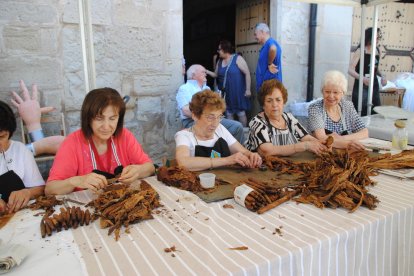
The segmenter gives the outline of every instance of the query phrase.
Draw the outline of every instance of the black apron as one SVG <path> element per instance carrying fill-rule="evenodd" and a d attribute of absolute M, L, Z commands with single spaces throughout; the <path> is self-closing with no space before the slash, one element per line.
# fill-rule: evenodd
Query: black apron
<path fill-rule="evenodd" d="M 109 163 L 107 167 L 110 168 L 110 164 L 112 160 L 112 156 L 114 157 L 118 166 L 114 169 L 114 173 L 112 173 L 101 170 L 98 169 L 98 165 L 102 170 L 104 167 L 99 157 L 97 150 L 93 142 L 89 140 L 89 146 L 92 162 L 93 168 L 92 172 L 105 176 L 105 178 L 109 179 L 114 178 L 122 173 L 123 167 L 121 163 L 120 162 L 117 152 L 116 147 L 112 138 L 111 136 L 111 140 L 107 142 L 108 148 L 106 153 L 108 162 Z M 108 150 L 110 146 L 112 150 Z"/>
<path fill-rule="evenodd" d="M 194 133 L 193 131 L 193 134 L 197 144 L 195 147 L 195 156 L 198 157 L 205 157 L 214 158 L 227 157 L 231 155 L 229 147 L 226 141 L 221 137 L 217 140 L 213 146 L 214 147 L 209 147 L 198 145 L 198 141 Z"/>
<path fill-rule="evenodd" d="M 340 119 L 342 124 L 343 130 L 339 135 L 342 136 L 346 135 L 351 134 L 351 132 L 347 130 L 346 122 L 342 112 L 341 107 L 339 109 Z M 328 115 L 325 109 L 324 105 L 323 104 L 324 120 L 324 126 L 327 124 L 325 124 L 328 117 Z M 333 133 L 332 131 L 325 128 L 325 134 L 328 135 Z"/>
<path fill-rule="evenodd" d="M 9 170 L 7 166 L 7 163 L 6 158 L 4 153 L 3 151 L 3 156 L 6 163 L 6 167 L 8 171 L 0 176 L 0 189 L 1 199 L 2 199 L 6 202 L 8 202 L 9 197 L 12 192 L 15 191 L 21 190 L 26 188 L 22 180 L 13 170 Z"/>

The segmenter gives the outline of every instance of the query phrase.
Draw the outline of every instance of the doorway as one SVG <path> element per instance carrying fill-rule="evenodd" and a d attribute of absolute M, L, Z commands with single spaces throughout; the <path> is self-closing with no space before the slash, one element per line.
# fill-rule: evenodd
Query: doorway
<path fill-rule="evenodd" d="M 183 0 L 183 15 L 184 37 L 184 56 L 187 68 L 193 64 L 200 64 L 209 70 L 214 71 L 213 62 L 213 57 L 217 52 L 217 48 L 220 40 L 227 39 L 234 45 L 235 39 L 235 21 L 236 0 L 211 1 L 209 0 Z M 208 87 L 213 88 L 214 80 L 208 76 Z"/>
<path fill-rule="evenodd" d="M 263 22 L 269 25 L 270 5 L 270 0 L 222 0 L 218 1 L 202 0 L 183 0 L 184 54 L 187 68 L 193 64 L 201 64 L 207 69 L 214 71 L 213 59 L 213 55 L 217 53 L 217 48 L 220 40 L 226 39 L 230 41 L 235 48 L 235 51 L 241 54 L 247 63 L 251 76 L 252 108 L 248 114 L 248 120 L 259 112 L 260 108 L 257 101 L 255 88 L 256 84 L 255 77 L 255 70 L 260 46 L 254 38 L 254 29 L 257 23 Z M 210 88 L 213 88 L 214 81 L 211 77 L 207 77 L 207 83 Z"/>

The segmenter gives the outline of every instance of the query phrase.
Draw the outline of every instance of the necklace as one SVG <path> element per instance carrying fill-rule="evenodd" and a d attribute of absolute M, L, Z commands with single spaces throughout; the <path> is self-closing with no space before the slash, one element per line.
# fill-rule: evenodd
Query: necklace
<path fill-rule="evenodd" d="M 334 111 L 326 109 L 326 111 L 331 119 L 334 121 L 339 121 L 339 120 L 341 117 L 340 109 L 339 105 L 336 105 L 336 107 Z"/>
<path fill-rule="evenodd" d="M 209 140 L 214 138 L 214 133 L 213 135 L 208 137 L 207 136 L 203 136 L 196 133 L 199 131 L 196 131 L 195 125 L 193 125 L 190 130 L 191 130 L 191 131 L 196 139 L 197 141 L 197 137 L 201 140 Z"/>
<path fill-rule="evenodd" d="M 285 126 L 285 122 L 282 116 L 281 118 L 277 119 L 270 119 L 270 122 L 275 126 L 279 128 L 283 128 Z"/>

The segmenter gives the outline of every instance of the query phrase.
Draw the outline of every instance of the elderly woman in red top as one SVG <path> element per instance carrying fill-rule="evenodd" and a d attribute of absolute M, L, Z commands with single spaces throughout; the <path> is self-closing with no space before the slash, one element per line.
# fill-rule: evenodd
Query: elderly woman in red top
<path fill-rule="evenodd" d="M 66 194 L 78 189 L 89 189 L 96 191 L 108 185 L 107 179 L 119 176 L 119 181 L 123 183 L 130 183 L 140 178 L 146 177 L 154 173 L 154 167 L 150 159 L 131 132 L 122 126 L 125 112 L 125 105 L 120 95 L 116 90 L 109 88 L 102 88 L 90 91 L 84 100 L 81 111 L 81 128 L 68 136 L 64 141 L 58 151 L 49 175 L 45 190 L 45 194 Z"/>

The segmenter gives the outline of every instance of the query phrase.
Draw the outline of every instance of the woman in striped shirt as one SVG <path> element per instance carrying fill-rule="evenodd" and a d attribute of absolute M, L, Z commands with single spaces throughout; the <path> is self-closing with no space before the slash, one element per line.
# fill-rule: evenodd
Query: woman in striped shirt
<path fill-rule="evenodd" d="M 249 138 L 247 144 L 247 148 L 252 151 L 256 151 L 265 156 L 272 155 L 288 156 L 298 152 L 309 151 L 318 154 L 327 149 L 324 145 L 315 138 L 307 133 L 305 129 L 292 114 L 283 112 L 284 105 L 286 104 L 288 95 L 285 87 L 277 80 L 273 79 L 264 82 L 260 90 L 259 97 L 259 101 L 264 111 L 255 116 L 249 123 Z"/>

